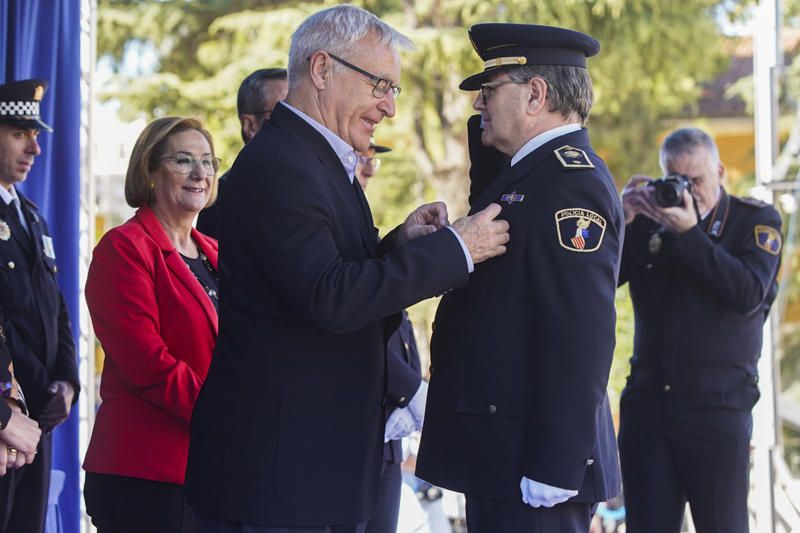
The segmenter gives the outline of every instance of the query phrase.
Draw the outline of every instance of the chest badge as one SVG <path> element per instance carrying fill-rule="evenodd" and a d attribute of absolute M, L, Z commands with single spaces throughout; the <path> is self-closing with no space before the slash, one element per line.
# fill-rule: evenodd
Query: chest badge
<path fill-rule="evenodd" d="M 11 231 L 9 226 L 4 220 L 0 220 L 0 241 L 8 241 L 11 236 Z"/>
<path fill-rule="evenodd" d="M 778 255 L 781 249 L 782 241 L 780 233 L 774 227 L 763 225 L 755 225 L 755 241 L 757 246 L 762 249 L 773 255 Z"/>
<path fill-rule="evenodd" d="M 45 235 L 42 235 L 43 252 L 45 256 L 51 259 L 56 259 L 55 252 L 53 243 L 53 239 L 49 236 Z"/>
<path fill-rule="evenodd" d="M 568 145 L 566 145 L 553 151 L 564 168 L 594 168 L 594 164 L 589 159 L 585 151 Z"/>
<path fill-rule="evenodd" d="M 657 233 L 653 233 L 648 242 L 648 249 L 651 254 L 655 255 L 659 253 L 663 244 L 663 240 L 659 232 L 655 232 Z"/>
<path fill-rule="evenodd" d="M 557 211 L 554 216 L 560 245 L 565 249 L 575 252 L 592 252 L 598 250 L 602 242 L 607 224 L 604 218 L 593 211 L 581 208 L 570 208 Z"/>
<path fill-rule="evenodd" d="M 518 194 L 514 191 L 507 194 L 503 194 L 501 197 L 501 201 L 506 203 L 510 205 L 516 202 L 520 202 L 521 203 L 524 199 L 525 195 Z"/>

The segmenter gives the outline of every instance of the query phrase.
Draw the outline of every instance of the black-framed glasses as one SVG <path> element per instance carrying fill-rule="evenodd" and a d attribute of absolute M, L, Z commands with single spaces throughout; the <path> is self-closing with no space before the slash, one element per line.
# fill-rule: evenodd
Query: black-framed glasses
<path fill-rule="evenodd" d="M 393 97 L 398 97 L 401 91 L 401 87 L 392 84 L 390 80 L 384 79 L 354 65 L 343 59 L 338 57 L 328 51 L 328 55 L 341 64 L 363 75 L 375 84 L 372 91 L 373 96 L 377 98 L 383 98 L 388 92 L 392 93 Z"/>
<path fill-rule="evenodd" d="M 485 83 L 480 85 L 479 91 L 480 91 L 484 106 L 486 105 L 494 90 L 501 86 L 508 84 L 528 84 L 530 81 L 518 81 L 508 79 L 510 80 L 505 80 Z"/>
<path fill-rule="evenodd" d="M 181 154 L 177 154 L 172 156 L 166 156 L 159 158 L 161 160 L 170 161 L 173 169 L 180 174 L 190 174 L 194 167 L 198 167 L 206 176 L 214 175 L 219 168 L 221 163 L 221 159 L 214 157 L 205 157 L 198 159 L 188 155 Z"/>

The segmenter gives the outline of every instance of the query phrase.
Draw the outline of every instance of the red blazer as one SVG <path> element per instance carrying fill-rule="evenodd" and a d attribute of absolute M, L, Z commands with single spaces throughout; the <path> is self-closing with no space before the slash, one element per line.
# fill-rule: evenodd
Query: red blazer
<path fill-rule="evenodd" d="M 120 475 L 183 485 L 189 442 L 189 424 L 194 404 L 207 374 L 218 331 L 218 317 L 210 299 L 173 246 L 152 210 L 143 206 L 124 224 L 109 231 L 95 248 L 87 279 L 85 295 L 96 334 L 106 353 L 100 390 L 102 402 L 99 408 L 83 468 L 89 472 Z M 192 235 L 215 269 L 218 264 L 218 242 L 192 229 Z"/>

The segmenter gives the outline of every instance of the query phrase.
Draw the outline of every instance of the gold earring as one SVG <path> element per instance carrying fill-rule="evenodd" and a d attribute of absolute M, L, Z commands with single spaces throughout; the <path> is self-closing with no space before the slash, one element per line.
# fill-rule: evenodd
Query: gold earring
<path fill-rule="evenodd" d="M 149 183 L 149 187 L 152 191 L 153 190 L 155 185 L 153 181 L 150 181 Z"/>

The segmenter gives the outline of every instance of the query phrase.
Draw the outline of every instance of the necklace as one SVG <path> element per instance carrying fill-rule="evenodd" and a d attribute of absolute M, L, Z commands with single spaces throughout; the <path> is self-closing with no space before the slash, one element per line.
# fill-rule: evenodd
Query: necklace
<path fill-rule="evenodd" d="M 196 259 L 192 259 L 180 254 L 192 273 L 211 300 L 216 308 L 218 305 L 218 293 L 216 289 L 212 287 L 202 278 L 206 277 L 199 275 L 192 266 L 197 264 L 197 259 L 203 264 L 210 274 L 210 277 L 218 283 L 218 274 L 208 258 L 196 241 L 192 239 L 198 251 L 198 258 Z"/>

